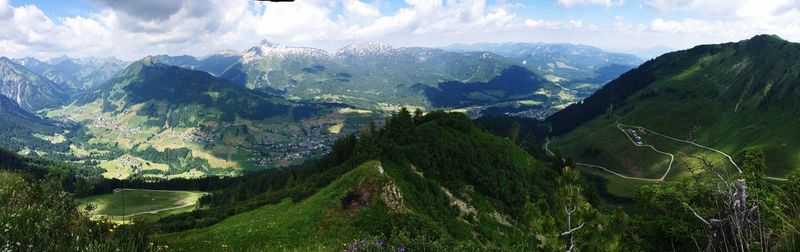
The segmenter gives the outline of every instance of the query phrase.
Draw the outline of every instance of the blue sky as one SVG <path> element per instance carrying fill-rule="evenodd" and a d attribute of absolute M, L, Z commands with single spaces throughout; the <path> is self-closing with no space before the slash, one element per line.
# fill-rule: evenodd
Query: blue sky
<path fill-rule="evenodd" d="M 308 46 L 334 50 L 351 43 L 370 41 L 384 42 L 397 46 L 443 46 L 455 43 L 500 42 L 552 42 L 586 44 L 613 51 L 634 52 L 658 46 L 680 49 L 700 44 L 738 41 L 759 34 L 775 34 L 792 41 L 800 41 L 800 1 L 792 0 L 507 0 L 299 0 L 293 3 L 256 3 L 245 0 L 141 0 L 131 1 L 109 0 L 0 0 L 0 55 L 15 57 L 32 56 L 45 58 L 63 55 L 82 57 L 114 56 L 130 60 L 159 53 L 202 55 L 225 49 L 244 50 L 263 39 L 292 46 Z"/>
<path fill-rule="evenodd" d="M 10 3 L 13 6 L 35 5 L 49 17 L 55 19 L 62 17 L 68 17 L 78 15 L 87 15 L 97 10 L 87 1 L 81 0 L 67 0 L 53 1 L 31 0 L 11 0 Z"/>

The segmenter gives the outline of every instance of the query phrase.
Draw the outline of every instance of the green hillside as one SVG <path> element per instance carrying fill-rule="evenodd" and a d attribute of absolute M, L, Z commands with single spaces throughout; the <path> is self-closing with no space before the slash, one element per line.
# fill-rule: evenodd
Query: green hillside
<path fill-rule="evenodd" d="M 390 120 L 385 129 L 364 134 L 358 141 L 340 142 L 330 156 L 312 165 L 290 173 L 288 180 L 276 180 L 278 174 L 250 176 L 229 190 L 212 194 L 209 199 L 200 201 L 211 203 L 211 208 L 198 212 L 161 219 L 166 230 L 198 227 L 187 231 L 167 234 L 161 237 L 170 247 L 180 250 L 194 250 L 204 248 L 215 250 L 339 250 L 356 240 L 380 241 L 385 246 L 401 246 L 415 250 L 511 248 L 521 239 L 534 239 L 526 226 L 517 222 L 525 216 L 526 202 L 537 201 L 544 207 L 553 200 L 555 173 L 507 140 L 488 134 L 476 128 L 464 115 L 439 112 L 417 117 L 401 113 Z M 226 213 L 234 213 L 224 220 L 217 217 Z M 205 228 L 208 222 L 221 221 Z M 266 186 L 275 189 L 257 189 Z"/>
<path fill-rule="evenodd" d="M 624 176 L 657 179 L 663 176 L 668 180 L 703 172 L 698 156 L 728 171 L 736 171 L 745 150 L 760 149 L 766 154 L 767 175 L 781 178 L 800 167 L 799 135 L 795 129 L 800 126 L 798 104 L 800 97 L 800 44 L 788 42 L 775 36 L 761 35 L 748 40 L 732 43 L 699 46 L 691 49 L 667 54 L 652 60 L 618 78 L 581 103 L 568 107 L 547 119 L 556 135 L 548 147 L 553 150 L 560 150 L 566 156 L 574 158 L 576 162 L 605 167 Z M 635 143 L 634 137 L 642 138 L 640 146 Z M 597 167 L 583 166 L 596 171 Z"/>

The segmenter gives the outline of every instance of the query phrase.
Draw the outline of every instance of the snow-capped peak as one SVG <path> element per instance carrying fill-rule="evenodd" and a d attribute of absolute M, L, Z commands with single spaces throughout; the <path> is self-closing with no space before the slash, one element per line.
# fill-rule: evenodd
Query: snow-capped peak
<path fill-rule="evenodd" d="M 391 56 L 397 53 L 397 50 L 391 46 L 387 44 L 380 43 L 374 42 L 367 42 L 363 43 L 357 43 L 349 45 L 337 51 L 336 54 L 337 57 L 344 57 L 346 58 L 358 56 L 360 57 L 367 56 Z"/>
<path fill-rule="evenodd" d="M 319 58 L 324 58 L 329 57 L 329 53 L 320 49 L 304 47 L 291 47 L 270 42 L 266 40 L 262 40 L 258 45 L 250 49 L 242 55 L 242 63 L 248 63 L 263 58 L 284 58 L 292 56 L 298 57 Z"/>

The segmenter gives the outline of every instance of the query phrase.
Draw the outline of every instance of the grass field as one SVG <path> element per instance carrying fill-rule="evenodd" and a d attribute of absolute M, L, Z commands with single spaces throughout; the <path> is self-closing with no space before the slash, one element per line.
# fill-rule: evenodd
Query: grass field
<path fill-rule="evenodd" d="M 158 170 L 165 172 L 170 169 L 168 165 L 151 162 L 140 158 L 125 154 L 116 159 L 104 162 L 99 165 L 99 167 L 104 169 L 107 171 L 102 175 L 106 178 L 111 178 L 124 179 L 130 176 L 134 172 L 133 167 L 137 167 L 142 170 Z"/>
<path fill-rule="evenodd" d="M 123 189 L 111 194 L 98 195 L 85 198 L 79 199 L 80 207 L 83 208 L 90 203 L 96 207 L 91 214 L 96 217 L 106 216 L 116 220 L 120 220 L 123 213 L 123 193 L 124 195 L 124 213 L 126 218 L 137 217 L 142 217 L 142 215 L 153 215 L 158 217 L 174 213 L 190 211 L 194 209 L 198 200 L 204 193 L 199 192 L 179 191 L 149 190 L 141 189 Z"/>
<path fill-rule="evenodd" d="M 670 160 L 669 156 L 658 153 L 648 148 L 638 147 L 631 143 L 624 133 L 617 128 L 614 119 L 602 118 L 589 122 L 587 127 L 578 128 L 576 132 L 554 139 L 548 148 L 554 151 L 559 150 L 567 157 L 571 157 L 577 162 L 603 166 L 613 171 L 627 176 L 656 179 L 661 177 L 667 168 Z"/>
<path fill-rule="evenodd" d="M 725 156 L 710 150 L 645 131 L 638 134 L 642 139 L 642 145 L 651 145 L 660 151 L 675 155 L 671 166 L 669 165 L 670 157 L 646 147 L 637 146 L 621 131 L 616 126 L 616 118 L 610 117 L 596 119 L 588 123 L 589 127 L 581 127 L 571 134 L 556 139 L 548 147 L 553 150 L 560 150 L 568 157 L 573 157 L 578 162 L 602 166 L 615 172 L 632 177 L 651 179 L 658 179 L 667 172 L 667 168 L 671 167 L 664 180 L 668 181 L 691 178 L 692 174 L 704 176 L 711 176 L 698 158 L 704 158 L 715 167 L 727 172 L 736 172 L 735 167 Z M 625 198 L 633 198 L 639 186 L 656 183 L 623 178 L 595 168 L 587 167 L 578 167 L 581 171 L 606 178 L 608 194 Z M 639 128 L 624 126 L 624 130 L 633 129 L 639 132 Z M 582 132 L 591 129 L 595 132 Z"/>
<path fill-rule="evenodd" d="M 339 134 L 344 126 L 344 123 L 338 123 L 333 125 L 328 128 L 328 132 L 334 134 Z"/>

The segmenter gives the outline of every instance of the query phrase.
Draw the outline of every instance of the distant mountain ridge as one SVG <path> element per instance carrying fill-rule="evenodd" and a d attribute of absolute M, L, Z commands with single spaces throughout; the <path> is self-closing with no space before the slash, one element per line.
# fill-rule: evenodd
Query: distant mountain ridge
<path fill-rule="evenodd" d="M 60 86 L 46 78 L 29 70 L 23 66 L 5 57 L 0 57 L 0 93 L 15 102 L 21 107 L 29 111 L 36 111 L 45 108 L 57 107 L 64 104 L 69 97 L 68 92 Z"/>
<path fill-rule="evenodd" d="M 370 108 L 378 108 L 403 104 L 426 107 L 437 107 L 442 104 L 416 92 L 422 85 L 434 88 L 449 82 L 478 83 L 487 82 L 512 66 L 523 66 L 543 77 L 548 81 L 569 89 L 570 96 L 585 97 L 611 79 L 639 64 L 641 60 L 632 55 L 608 53 L 594 47 L 556 44 L 511 44 L 492 48 L 498 50 L 471 50 L 477 47 L 443 48 L 405 47 L 396 48 L 387 44 L 375 42 L 354 43 L 332 52 L 314 48 L 279 45 L 265 40 L 244 53 L 241 60 L 222 73 L 220 77 L 249 88 L 276 94 L 308 100 L 317 100 L 343 103 Z M 464 102 L 470 104 L 489 105 L 476 100 Z"/>
<path fill-rule="evenodd" d="M 457 45 L 444 48 L 404 47 L 396 48 L 388 44 L 373 42 L 354 43 L 331 52 L 311 47 L 294 47 L 263 40 L 246 51 L 224 50 L 203 57 L 159 55 L 155 56 L 163 63 L 189 69 L 204 71 L 242 86 L 291 99 L 340 103 L 375 109 L 393 108 L 402 105 L 435 107 L 439 104 L 417 91 L 420 84 L 435 88 L 447 82 L 479 83 L 489 81 L 511 66 L 523 66 L 551 82 L 566 88 L 571 97 L 586 97 L 610 79 L 638 64 L 640 60 L 631 55 L 608 53 L 594 47 L 564 44 L 524 43 Z M 53 69 L 57 65 L 73 65 L 74 58 L 62 57 L 52 59 L 49 63 L 27 58 L 16 60 L 58 83 L 64 83 L 74 89 L 88 88 L 96 83 L 82 87 L 76 87 L 78 80 Z M 568 103 L 574 100 L 565 100 L 561 103 Z"/>
<path fill-rule="evenodd" d="M 574 88 L 579 90 L 584 89 L 582 94 L 587 96 L 603 85 L 621 74 L 642 63 L 642 60 L 634 55 L 608 52 L 593 46 L 566 44 L 532 43 L 495 43 L 459 44 L 443 47 L 444 49 L 463 52 L 476 51 L 485 51 L 506 57 L 550 80 L 570 88 Z"/>
<path fill-rule="evenodd" d="M 215 76 L 219 75 L 236 62 L 242 57 L 242 53 L 240 52 L 228 50 L 229 51 L 221 51 L 213 54 L 198 58 L 187 55 L 178 56 L 160 55 L 154 56 L 166 64 L 173 65 L 189 69 L 205 71 Z"/>
<path fill-rule="evenodd" d="M 226 71 L 220 77 L 251 89 L 307 100 L 342 103 L 379 110 L 407 105 L 427 107 L 435 107 L 435 103 L 418 90 L 419 84 L 434 87 L 448 81 L 473 82 L 485 82 L 500 74 L 514 63 L 502 57 L 488 53 L 463 53 L 434 48 L 408 47 L 395 48 L 387 44 L 373 42 L 357 43 L 346 46 L 334 52 L 314 48 L 285 46 L 263 41 L 258 45 L 253 47 L 244 54 L 241 60 Z"/>
<path fill-rule="evenodd" d="M 43 61 L 30 57 L 13 59 L 12 60 L 34 72 L 39 74 L 60 85 L 72 94 L 77 93 L 93 87 L 107 80 L 117 72 L 123 69 L 128 63 L 113 57 L 107 58 L 72 58 L 65 56 L 51 59 L 47 61 Z"/>

